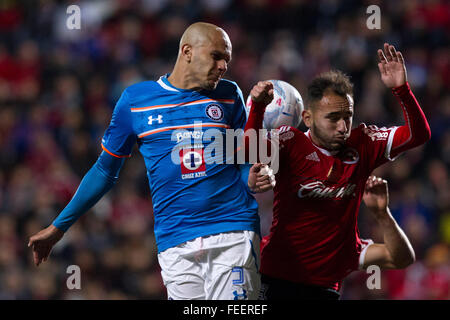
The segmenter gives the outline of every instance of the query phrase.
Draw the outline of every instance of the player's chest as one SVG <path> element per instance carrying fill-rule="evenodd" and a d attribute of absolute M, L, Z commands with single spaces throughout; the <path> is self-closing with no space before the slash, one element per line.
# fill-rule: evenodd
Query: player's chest
<path fill-rule="evenodd" d="M 133 128 L 141 142 L 150 142 L 156 140 L 166 139 L 173 135 L 176 141 L 182 138 L 202 138 L 206 130 L 224 130 L 229 128 L 232 121 L 232 111 L 234 101 L 223 99 L 214 99 L 203 97 L 195 99 L 193 98 L 180 102 L 176 100 L 171 100 L 170 103 L 155 105 L 154 103 L 146 107 L 139 106 L 131 107 L 131 113 Z"/>
<path fill-rule="evenodd" d="M 314 199 L 329 199 L 338 200 L 356 196 L 356 190 L 360 181 L 361 172 L 359 152 L 353 148 L 348 148 L 342 152 L 339 156 L 333 156 L 325 154 L 316 148 L 309 148 L 303 152 L 295 154 L 290 164 L 290 170 L 292 174 L 285 175 L 289 180 L 289 184 L 291 192 L 295 193 L 298 198 L 305 199 L 309 198 Z"/>

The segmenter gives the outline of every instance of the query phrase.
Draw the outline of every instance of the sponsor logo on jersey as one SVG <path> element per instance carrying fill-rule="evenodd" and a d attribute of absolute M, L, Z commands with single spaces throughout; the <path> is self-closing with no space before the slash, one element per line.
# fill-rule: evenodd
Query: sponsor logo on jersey
<path fill-rule="evenodd" d="M 272 130 L 271 129 L 269 138 L 272 139 L 278 138 L 280 140 L 284 142 L 294 137 L 295 135 L 296 134 L 292 131 L 291 131 L 289 126 L 282 126 L 278 129 Z"/>
<path fill-rule="evenodd" d="M 320 160 L 316 152 L 314 150 L 314 152 L 306 156 L 306 159 L 309 160 L 317 162 L 320 162 Z"/>
<path fill-rule="evenodd" d="M 182 177 L 182 179 L 191 179 L 206 176 L 206 168 L 203 153 L 203 149 L 184 149 L 180 151 L 180 162 Z"/>
<path fill-rule="evenodd" d="M 386 127 L 381 128 L 377 128 L 379 127 L 372 125 L 370 125 L 366 128 L 364 128 L 364 133 L 370 137 L 372 141 L 376 141 L 385 140 L 388 138 L 389 134 L 389 129 L 385 128 Z"/>
<path fill-rule="evenodd" d="M 313 181 L 315 182 L 308 183 L 304 185 L 300 184 L 300 188 L 297 193 L 299 198 L 325 198 L 336 199 L 343 198 L 347 196 L 355 196 L 354 189 L 355 191 L 356 185 L 354 184 L 349 184 L 345 186 L 341 187 L 329 187 L 325 186 L 323 182 L 319 181 Z"/>
<path fill-rule="evenodd" d="M 180 130 L 180 131 L 175 133 L 177 141 L 177 143 L 178 143 L 186 139 L 196 139 L 201 140 L 204 134 L 202 130 L 196 130 L 192 131 Z"/>
<path fill-rule="evenodd" d="M 211 104 L 209 104 L 206 108 L 206 115 L 211 119 L 215 121 L 219 121 L 223 119 L 224 113 L 221 106 L 217 104 L 213 103 Z"/>
<path fill-rule="evenodd" d="M 163 122 L 163 115 L 159 115 L 155 118 L 154 119 L 152 115 L 148 117 L 148 123 L 149 125 L 153 125 L 153 121 L 157 121 L 159 125 L 160 124 L 164 123 Z"/>

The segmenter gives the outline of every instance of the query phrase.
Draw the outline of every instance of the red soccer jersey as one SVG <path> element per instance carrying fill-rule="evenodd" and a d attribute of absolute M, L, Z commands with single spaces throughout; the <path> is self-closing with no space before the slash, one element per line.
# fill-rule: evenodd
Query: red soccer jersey
<path fill-rule="evenodd" d="M 291 127 L 283 127 L 279 128 L 280 154 L 280 168 L 276 176 L 277 183 L 274 190 L 273 222 L 270 233 L 262 245 L 261 272 L 269 276 L 290 281 L 339 289 L 339 282 L 352 271 L 358 268 L 358 262 L 364 243 L 359 237 L 357 225 L 357 217 L 367 178 L 376 167 L 388 161 L 396 127 L 386 129 L 362 124 L 353 130 L 344 150 L 338 154 L 332 154 L 328 151 L 317 146 L 310 140 L 309 131 L 305 133 Z"/>
<path fill-rule="evenodd" d="M 277 183 L 274 190 L 273 222 L 270 233 L 261 243 L 261 272 L 269 276 L 294 282 L 328 287 L 338 290 L 341 280 L 352 271 L 358 269 L 361 252 L 369 242 L 360 239 L 357 224 L 357 217 L 367 178 L 375 168 L 388 161 L 392 160 L 402 152 L 422 144 L 430 139 L 431 132 L 424 114 L 410 89 L 409 84 L 405 84 L 392 90 L 403 110 L 405 124 L 399 127 L 379 128 L 362 124 L 358 128 L 353 129 L 344 149 L 338 154 L 333 154 L 313 144 L 308 133 L 304 133 L 294 128 L 286 126 L 279 128 L 278 135 L 280 145 L 279 170 L 276 176 Z M 247 124 L 245 129 L 261 129 L 264 108 L 252 106 Z"/>

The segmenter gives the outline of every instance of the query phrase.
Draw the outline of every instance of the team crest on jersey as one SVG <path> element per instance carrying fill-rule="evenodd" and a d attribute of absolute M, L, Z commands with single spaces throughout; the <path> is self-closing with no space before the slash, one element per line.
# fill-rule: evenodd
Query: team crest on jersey
<path fill-rule="evenodd" d="M 191 179 L 206 176 L 206 169 L 203 152 L 203 149 L 181 149 L 180 152 L 180 160 L 182 179 Z"/>
<path fill-rule="evenodd" d="M 349 148 L 344 149 L 341 154 L 341 158 L 344 164 L 354 164 L 358 162 L 359 160 L 359 154 L 357 150 L 353 148 L 347 147 Z"/>
<path fill-rule="evenodd" d="M 223 119 L 224 115 L 224 114 L 223 110 L 221 106 L 215 103 L 211 104 L 209 104 L 206 108 L 206 113 L 209 118 L 215 121 L 219 121 Z"/>

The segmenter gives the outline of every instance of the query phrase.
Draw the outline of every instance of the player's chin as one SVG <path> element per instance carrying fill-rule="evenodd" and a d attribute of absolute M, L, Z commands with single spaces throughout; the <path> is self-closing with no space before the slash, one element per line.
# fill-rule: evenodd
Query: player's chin
<path fill-rule="evenodd" d="M 218 84 L 219 80 L 209 80 L 205 83 L 204 88 L 204 89 L 209 90 L 215 90 Z"/>
<path fill-rule="evenodd" d="M 339 151 L 343 149 L 345 145 L 345 141 L 337 141 L 335 142 L 331 142 L 328 147 L 329 150 L 332 151 Z"/>

